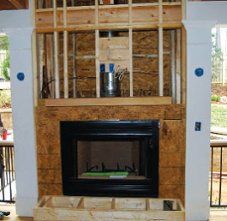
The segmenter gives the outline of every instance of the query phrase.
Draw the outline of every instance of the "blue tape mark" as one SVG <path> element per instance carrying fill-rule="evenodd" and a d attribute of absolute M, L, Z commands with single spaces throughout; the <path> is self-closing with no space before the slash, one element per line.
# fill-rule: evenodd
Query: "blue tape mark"
<path fill-rule="evenodd" d="M 25 74 L 23 72 L 19 72 L 18 74 L 17 72 L 17 79 L 20 81 L 24 81 L 25 77 Z"/>
<path fill-rule="evenodd" d="M 195 75 L 198 77 L 200 77 L 204 75 L 204 69 L 200 68 L 196 68 L 195 71 Z"/>

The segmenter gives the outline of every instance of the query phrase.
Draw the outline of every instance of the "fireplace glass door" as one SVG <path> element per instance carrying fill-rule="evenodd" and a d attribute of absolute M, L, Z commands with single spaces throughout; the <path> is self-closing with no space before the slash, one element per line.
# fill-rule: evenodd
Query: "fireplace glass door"
<path fill-rule="evenodd" d="M 95 121 L 83 122 L 61 122 L 61 147 L 62 163 L 63 191 L 65 195 L 80 195 L 113 196 L 157 196 L 158 192 L 158 121 Z"/>

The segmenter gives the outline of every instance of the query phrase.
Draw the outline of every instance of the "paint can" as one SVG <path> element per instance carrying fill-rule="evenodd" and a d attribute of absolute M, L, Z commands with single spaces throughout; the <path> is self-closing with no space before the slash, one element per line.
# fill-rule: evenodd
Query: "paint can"
<path fill-rule="evenodd" d="M 120 96 L 120 84 L 119 79 L 115 77 L 115 65 L 113 64 L 109 64 L 109 71 L 107 72 L 103 71 L 103 68 L 102 69 L 103 72 L 102 73 L 100 69 L 100 71 L 101 93 L 101 97 L 116 97 Z M 101 65 L 100 68 L 101 70 Z"/>

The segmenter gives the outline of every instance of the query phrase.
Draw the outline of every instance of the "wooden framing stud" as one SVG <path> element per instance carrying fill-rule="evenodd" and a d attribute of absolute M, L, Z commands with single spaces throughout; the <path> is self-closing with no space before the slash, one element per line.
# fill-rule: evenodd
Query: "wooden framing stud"
<path fill-rule="evenodd" d="M 65 30 L 63 34 L 64 42 L 64 50 L 63 52 L 64 54 L 63 58 L 64 56 L 64 98 L 68 98 L 69 97 L 68 74 L 68 31 Z M 67 1 L 65 0 L 63 0 L 63 12 L 64 28 L 68 27 L 67 26 Z"/>
<path fill-rule="evenodd" d="M 37 75 L 38 73 L 37 80 L 37 92 L 38 94 L 36 95 L 40 96 L 41 95 L 43 79 L 42 80 L 43 76 L 43 58 L 44 54 L 43 56 L 44 50 L 44 34 L 40 34 L 38 35 L 37 36 L 37 44 L 36 42 L 37 48 L 40 50 L 37 50 Z"/>
<path fill-rule="evenodd" d="M 55 77 L 55 98 L 60 98 L 60 85 L 59 68 L 59 57 L 58 59 L 59 51 L 59 35 L 57 31 L 55 31 L 54 34 L 54 61 Z M 54 28 L 57 28 L 57 0 L 53 0 L 54 14 Z"/>
<path fill-rule="evenodd" d="M 99 42 L 100 44 L 99 39 L 99 30 L 96 30 L 95 32 L 95 36 L 96 52 L 96 97 L 99 98 L 100 96 L 100 68 L 99 53 L 99 44 L 100 46 Z"/>
<path fill-rule="evenodd" d="M 100 96 L 100 69 L 99 52 L 100 43 L 99 39 L 100 37 L 99 33 L 99 30 L 95 30 L 95 40 L 96 56 L 96 97 L 99 98 Z M 98 0 L 95 0 L 95 24 L 97 25 L 99 21 L 99 5 Z"/>
<path fill-rule="evenodd" d="M 163 28 L 161 24 L 163 23 L 163 9 L 162 0 L 159 0 L 159 25 L 160 25 L 158 29 L 159 43 L 159 96 L 163 96 L 164 94 L 164 74 L 163 63 L 164 65 L 163 58 Z"/>
<path fill-rule="evenodd" d="M 176 102 L 177 104 L 181 104 L 181 70 L 182 72 L 181 67 L 181 29 L 177 29 L 176 34 Z"/>
<path fill-rule="evenodd" d="M 33 54 L 33 63 L 34 77 L 34 81 L 33 79 L 34 85 L 34 100 L 35 108 L 38 104 L 38 97 L 39 99 L 38 90 L 38 65 L 37 56 L 38 58 L 37 49 L 37 36 L 35 32 L 33 32 L 32 37 Z"/>
<path fill-rule="evenodd" d="M 130 97 L 133 97 L 133 32 L 131 27 L 129 30 L 129 65 L 130 81 Z"/>
<path fill-rule="evenodd" d="M 171 89 L 172 93 L 172 99 L 173 103 L 176 103 L 176 46 L 175 41 L 176 43 L 176 37 L 175 37 L 176 35 L 175 30 L 171 30 L 171 59 L 171 71 L 172 87 Z"/>
<path fill-rule="evenodd" d="M 181 80 L 182 85 L 181 88 L 182 104 L 186 104 L 186 31 L 184 27 L 182 27 L 181 30 L 181 38 L 182 36 L 181 43 L 182 47 L 181 54 L 181 60 L 182 76 L 182 82 Z"/>

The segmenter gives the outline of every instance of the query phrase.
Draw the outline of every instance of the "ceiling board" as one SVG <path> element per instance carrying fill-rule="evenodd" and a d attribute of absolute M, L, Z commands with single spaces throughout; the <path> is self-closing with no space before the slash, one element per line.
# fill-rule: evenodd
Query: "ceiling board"
<path fill-rule="evenodd" d="M 0 10 L 11 10 L 24 9 L 28 8 L 28 0 L 0 0 Z"/>

